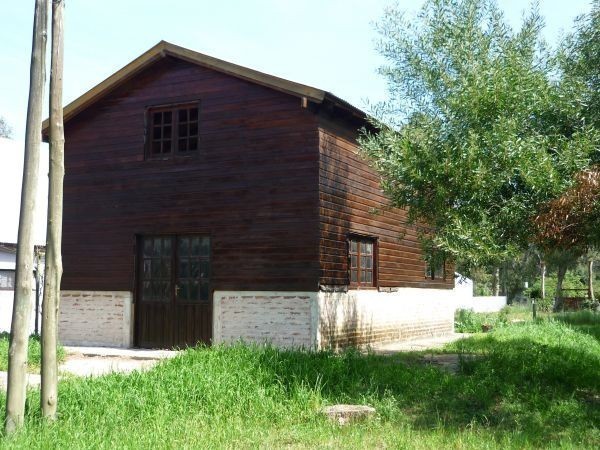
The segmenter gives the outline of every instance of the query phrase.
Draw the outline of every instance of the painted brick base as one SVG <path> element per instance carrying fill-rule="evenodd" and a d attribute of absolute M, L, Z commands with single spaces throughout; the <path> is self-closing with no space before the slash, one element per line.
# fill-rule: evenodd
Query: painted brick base
<path fill-rule="evenodd" d="M 259 343 L 264 343 L 268 342 L 280 347 L 314 347 L 315 342 L 316 326 L 312 324 L 311 306 L 316 302 L 317 292 L 250 292 L 216 291 L 213 296 L 213 309 L 214 313 L 213 328 L 213 343 L 230 343 L 241 339 L 246 342 Z"/>
<path fill-rule="evenodd" d="M 59 322 L 59 340 L 64 345 L 131 347 L 133 343 L 132 336 L 132 293 L 125 291 L 61 291 L 60 315 Z"/>
<path fill-rule="evenodd" d="M 394 292 L 380 292 L 373 290 L 351 290 L 346 293 L 333 293 L 319 292 L 318 297 L 318 334 L 316 339 L 319 348 L 335 347 L 359 346 L 368 344 L 444 335 L 454 331 L 455 302 L 453 290 L 400 288 Z"/>
<path fill-rule="evenodd" d="M 281 347 L 321 348 L 355 346 L 429 336 L 437 336 L 452 333 L 454 324 L 455 296 L 452 290 L 400 288 L 395 292 L 387 293 L 370 290 L 341 293 L 309 292 L 267 292 L 217 291 L 214 295 L 214 314 L 213 343 L 230 343 L 241 339 L 246 342 L 263 343 L 268 342 Z"/>

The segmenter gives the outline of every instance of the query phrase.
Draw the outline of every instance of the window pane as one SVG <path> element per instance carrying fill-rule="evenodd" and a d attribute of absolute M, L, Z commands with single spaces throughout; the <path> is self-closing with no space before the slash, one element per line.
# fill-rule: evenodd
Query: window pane
<path fill-rule="evenodd" d="M 160 270 L 161 266 L 159 257 L 151 260 L 151 276 L 153 279 L 156 278 L 160 278 L 161 273 Z"/>
<path fill-rule="evenodd" d="M 367 259 L 370 257 L 366 256 L 361 256 L 361 269 L 365 269 L 367 265 Z"/>
<path fill-rule="evenodd" d="M 162 113 L 160 112 L 157 112 L 153 113 L 153 124 L 158 125 L 160 125 L 162 122 Z"/>
<path fill-rule="evenodd" d="M 208 237 L 202 237 L 200 243 L 200 256 L 209 256 L 210 248 L 210 238 Z"/>
<path fill-rule="evenodd" d="M 353 253 L 357 253 L 358 248 L 357 243 L 356 241 L 351 241 L 350 244 L 350 251 Z"/>
<path fill-rule="evenodd" d="M 178 128 L 179 138 L 187 138 L 188 136 L 188 128 L 187 124 L 180 124 Z"/>
<path fill-rule="evenodd" d="M 189 120 L 192 121 L 197 121 L 198 119 L 198 108 L 196 107 L 192 108 L 190 108 L 189 113 Z"/>
<path fill-rule="evenodd" d="M 200 261 L 196 259 L 194 259 L 190 261 L 190 271 L 191 269 L 190 276 L 193 278 L 199 278 L 200 274 Z"/>
<path fill-rule="evenodd" d="M 161 261 L 161 267 L 160 274 L 161 278 L 163 278 L 167 279 L 170 277 L 171 273 L 171 262 L 170 258 L 162 258 Z"/>
<path fill-rule="evenodd" d="M 161 143 L 160 141 L 156 141 L 152 143 L 152 151 L 151 149 L 152 154 L 159 154 L 161 151 Z"/>
<path fill-rule="evenodd" d="M 363 254 L 367 253 L 366 252 L 366 244 L 363 242 L 361 242 L 360 245 L 360 252 Z"/>
<path fill-rule="evenodd" d="M 204 301 L 208 300 L 209 296 L 209 284 L 206 282 L 205 282 L 201 284 L 200 297 L 200 299 Z"/>
<path fill-rule="evenodd" d="M 196 137 L 195 137 L 188 139 L 188 149 L 191 150 L 197 150 L 198 146 L 197 144 L 198 142 Z"/>
<path fill-rule="evenodd" d="M 190 276 L 190 267 L 189 260 L 186 258 L 182 259 L 180 259 L 179 266 L 179 270 L 178 277 L 181 278 L 186 278 Z"/>
<path fill-rule="evenodd" d="M 169 140 L 165 140 L 164 142 L 163 140 L 163 145 L 162 152 L 165 153 L 170 153 L 171 151 L 171 141 Z"/>
<path fill-rule="evenodd" d="M 179 139 L 178 144 L 178 150 L 182 152 L 185 152 L 187 149 L 187 139 L 183 138 L 184 139 Z"/>
<path fill-rule="evenodd" d="M 143 266 L 143 278 L 145 279 L 149 279 L 151 276 L 151 259 L 144 259 Z"/>
<path fill-rule="evenodd" d="M 191 123 L 189 126 L 189 136 L 197 136 L 198 132 L 198 124 L 196 123 Z"/>
<path fill-rule="evenodd" d="M 360 272 L 360 282 L 363 283 L 366 281 L 366 272 L 362 270 Z"/>
<path fill-rule="evenodd" d="M 151 300 L 151 282 L 149 281 L 144 281 L 142 285 L 142 296 L 143 300 Z"/>
<path fill-rule="evenodd" d="M 351 276 L 350 278 L 352 283 L 356 283 L 357 281 L 357 270 L 351 270 L 350 272 Z"/>
<path fill-rule="evenodd" d="M 172 126 L 165 126 L 163 129 L 163 135 L 165 139 L 171 139 Z"/>
<path fill-rule="evenodd" d="M 372 272 L 370 271 L 366 271 L 366 282 L 370 284 L 373 280 L 372 279 Z"/>
<path fill-rule="evenodd" d="M 179 112 L 179 122 L 187 122 L 188 113 L 187 109 L 180 109 Z"/>
<path fill-rule="evenodd" d="M 201 260 L 200 263 L 200 277 L 203 278 L 208 278 L 209 276 L 210 265 L 208 260 Z"/>
<path fill-rule="evenodd" d="M 160 256 L 161 254 L 161 240 L 159 239 L 154 239 L 153 242 L 153 256 Z"/>
<path fill-rule="evenodd" d="M 144 256 L 151 256 L 152 254 L 153 244 L 151 239 L 144 239 Z"/>
<path fill-rule="evenodd" d="M 180 256 L 187 255 L 189 254 L 189 243 L 190 239 L 188 238 L 180 238 L 179 241 L 179 252 Z"/>
<path fill-rule="evenodd" d="M 155 126 L 153 129 L 153 139 L 161 139 L 162 135 L 161 130 L 162 130 L 161 127 Z"/>
<path fill-rule="evenodd" d="M 373 244 L 369 242 L 367 243 L 365 243 L 365 254 L 371 255 L 372 253 Z"/>
<path fill-rule="evenodd" d="M 15 270 L 9 269 L 5 270 L 0 270 L 0 290 L 14 290 L 15 280 Z"/>
<path fill-rule="evenodd" d="M 195 256 L 201 255 L 200 254 L 200 238 L 198 237 L 194 237 L 192 240 L 191 254 Z"/>
<path fill-rule="evenodd" d="M 167 111 L 163 113 L 163 123 L 166 124 L 171 124 L 172 122 L 172 115 L 170 111 Z"/>
<path fill-rule="evenodd" d="M 178 293 L 177 298 L 181 300 L 188 300 L 190 295 L 190 291 L 189 288 L 188 283 L 182 281 L 179 285 L 179 289 Z"/>
<path fill-rule="evenodd" d="M 356 268 L 357 266 L 357 256 L 355 255 L 351 255 L 351 268 Z"/>
<path fill-rule="evenodd" d="M 372 269 L 372 264 L 373 258 L 371 254 L 370 256 L 366 257 L 365 256 L 365 261 L 364 268 L 368 269 Z"/>

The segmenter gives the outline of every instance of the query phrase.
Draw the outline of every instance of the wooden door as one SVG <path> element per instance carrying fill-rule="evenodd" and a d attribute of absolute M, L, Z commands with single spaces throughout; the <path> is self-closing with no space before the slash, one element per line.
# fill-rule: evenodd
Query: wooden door
<path fill-rule="evenodd" d="M 137 346 L 147 348 L 167 348 L 193 346 L 199 343 L 209 344 L 212 336 L 212 295 L 210 287 L 210 240 L 208 236 L 190 235 L 180 236 L 144 236 L 139 239 L 137 298 L 135 310 L 135 342 Z"/>

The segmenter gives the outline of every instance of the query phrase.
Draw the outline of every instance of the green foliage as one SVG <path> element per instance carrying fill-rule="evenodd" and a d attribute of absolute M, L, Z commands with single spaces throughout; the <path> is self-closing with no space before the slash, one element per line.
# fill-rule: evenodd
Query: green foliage
<path fill-rule="evenodd" d="M 575 32 L 567 38 L 559 55 L 560 65 L 566 76 L 566 81 L 574 85 L 583 85 L 585 92 L 585 100 L 582 104 L 583 109 L 582 117 L 586 117 L 588 121 L 597 127 L 600 126 L 600 0 L 592 0 L 592 13 L 578 17 Z"/>
<path fill-rule="evenodd" d="M 38 372 L 41 365 L 41 353 L 40 336 L 33 335 L 29 337 L 28 352 L 28 372 Z M 0 371 L 6 371 L 8 368 L 8 355 L 10 334 L 5 332 L 0 334 Z M 65 352 L 63 347 L 59 345 L 57 356 L 59 363 L 65 359 Z"/>
<path fill-rule="evenodd" d="M 533 235 L 532 219 L 546 202 L 558 196 L 570 186 L 573 174 L 587 167 L 598 152 L 599 134 L 571 117 L 583 102 L 583 94 L 571 84 L 567 86 L 555 81 L 556 69 L 540 38 L 543 21 L 533 9 L 518 30 L 513 32 L 492 0 L 427 0 L 417 18 L 406 19 L 399 9 L 390 8 L 378 27 L 383 37 L 379 47 L 388 64 L 380 72 L 387 78 L 390 99 L 376 110 L 378 133 L 365 132 L 361 140 L 363 152 L 382 176 L 382 186 L 394 206 L 408 207 L 410 221 L 426 223 L 435 229 L 435 234 L 424 233 L 426 247 L 436 247 L 468 265 L 479 265 L 504 259 L 527 247 Z"/>
<path fill-rule="evenodd" d="M 507 325 L 507 311 L 504 310 L 500 313 L 476 313 L 469 309 L 458 309 L 455 314 L 455 331 L 462 333 L 475 333 L 482 332 L 486 328 L 493 329 Z"/>
<path fill-rule="evenodd" d="M 549 442 L 561 448 L 595 448 L 599 438 L 600 411 L 595 404 L 600 388 L 600 342 L 574 325 L 553 321 L 540 321 L 519 326 L 508 325 L 455 344 L 445 351 L 480 354 L 477 359 L 464 359 L 458 374 L 454 375 L 432 366 L 419 363 L 419 354 L 403 354 L 387 357 L 351 351 L 341 353 L 323 352 L 284 351 L 269 347 L 236 346 L 191 349 L 145 373 L 115 374 L 97 378 L 62 380 L 59 386 L 59 422 L 47 424 L 40 416 L 38 391 L 29 391 L 25 431 L 2 441 L 3 446 L 13 448 L 247 448 L 451 448 L 494 449 L 547 447 Z M 337 403 L 369 404 L 377 408 L 378 417 L 371 421 L 340 427 L 325 420 L 319 411 L 322 406 Z"/>

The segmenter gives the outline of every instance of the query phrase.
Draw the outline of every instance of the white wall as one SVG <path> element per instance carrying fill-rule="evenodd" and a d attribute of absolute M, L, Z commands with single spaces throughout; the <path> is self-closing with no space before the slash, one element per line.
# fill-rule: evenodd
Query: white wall
<path fill-rule="evenodd" d="M 61 298 L 59 324 L 59 339 L 62 344 L 67 345 L 121 347 L 127 348 L 133 346 L 132 293 L 127 291 L 61 291 Z"/>
<path fill-rule="evenodd" d="M 453 332 L 454 327 L 455 295 L 453 290 L 437 289 L 399 288 L 389 292 L 380 292 L 376 290 L 351 290 L 345 293 L 334 293 L 320 292 L 318 300 L 319 330 L 317 340 L 320 347 L 344 345 L 361 345 L 371 343 L 412 339 L 421 337 L 438 336 Z"/>
<path fill-rule="evenodd" d="M 468 302 L 462 302 L 456 309 L 470 309 L 476 312 L 498 312 L 507 305 L 507 296 L 478 296 L 473 298 Z"/>
<path fill-rule="evenodd" d="M 316 325 L 313 321 L 312 305 L 316 302 L 317 292 L 235 291 L 215 291 L 213 297 L 213 343 L 230 343 L 241 339 L 246 342 L 259 343 L 264 343 L 268 342 L 280 347 L 314 347 L 314 337 L 316 333 Z"/>
<path fill-rule="evenodd" d="M 376 290 L 354 290 L 336 293 L 319 292 L 219 291 L 214 292 L 213 321 L 214 343 L 230 343 L 241 339 L 246 342 L 263 343 L 268 342 L 281 347 L 303 347 L 318 348 L 357 345 L 446 334 L 453 331 L 455 304 L 453 290 L 400 288 L 392 292 L 380 292 Z"/>

